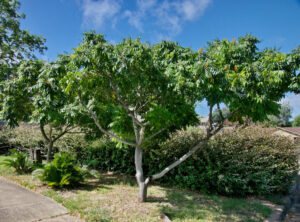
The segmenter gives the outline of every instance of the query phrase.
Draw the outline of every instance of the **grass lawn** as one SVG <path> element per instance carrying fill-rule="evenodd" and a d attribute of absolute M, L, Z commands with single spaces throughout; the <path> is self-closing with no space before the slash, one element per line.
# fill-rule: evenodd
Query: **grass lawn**
<path fill-rule="evenodd" d="M 0 175 L 5 177 L 44 195 L 52 198 L 69 209 L 71 214 L 90 222 L 121 221 L 151 221 L 156 222 L 161 220 L 160 218 L 163 212 L 173 221 L 182 221 L 186 222 L 201 221 L 240 221 L 247 222 L 262 221 L 270 215 L 272 210 L 259 202 L 252 199 L 247 199 L 231 198 L 215 195 L 210 195 L 172 188 L 164 187 L 156 185 L 150 186 L 148 193 L 148 203 L 137 203 L 137 193 L 138 189 L 134 178 L 129 176 L 119 174 L 107 173 L 101 173 L 101 178 L 88 180 L 79 187 L 74 189 L 55 190 L 48 187 L 33 179 L 31 175 L 16 175 L 13 170 L 0 164 Z M 7 157 L 0 156 L 0 162 Z"/>

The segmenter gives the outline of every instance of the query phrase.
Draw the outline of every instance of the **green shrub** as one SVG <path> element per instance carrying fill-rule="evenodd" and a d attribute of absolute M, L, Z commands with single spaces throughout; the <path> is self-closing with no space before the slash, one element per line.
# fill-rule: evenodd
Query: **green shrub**
<path fill-rule="evenodd" d="M 33 148 L 38 147 L 43 148 L 44 146 L 44 140 L 40 132 L 39 127 L 40 126 L 21 123 L 19 127 L 13 129 L 7 128 L 2 129 L 1 131 L 0 138 L 0 143 L 2 140 L 4 144 L 5 143 L 12 145 L 14 147 L 29 148 Z"/>
<path fill-rule="evenodd" d="M 28 156 L 26 153 L 18 151 L 13 149 L 9 151 L 13 154 L 10 157 L 10 158 L 5 159 L 1 164 L 6 166 L 14 168 L 17 173 L 19 174 L 30 173 L 32 170 L 34 166 L 33 164 L 28 157 Z"/>
<path fill-rule="evenodd" d="M 133 163 L 134 155 L 134 147 L 128 147 L 118 148 L 117 143 L 113 142 L 107 137 L 101 137 L 103 138 L 96 140 L 98 141 L 93 141 L 89 143 L 85 142 L 85 146 L 79 146 L 69 147 L 69 149 L 63 149 L 71 154 L 77 160 L 79 164 L 83 165 L 87 165 L 89 168 L 98 169 L 105 171 L 111 171 L 124 173 L 131 174 L 135 174 L 135 168 Z"/>
<path fill-rule="evenodd" d="M 207 192 L 215 192 L 227 195 L 252 195 L 276 193 L 278 192 L 282 193 L 287 192 L 297 168 L 297 157 L 294 146 L 285 138 L 272 136 L 269 132 L 261 128 L 255 127 L 229 132 L 216 136 L 207 146 L 202 148 L 195 154 L 177 167 L 173 169 L 164 177 L 159 180 L 163 183 L 178 186 L 183 188 Z M 186 130 L 181 130 L 173 133 L 169 139 L 155 148 L 145 149 L 143 161 L 145 174 L 148 176 L 158 172 L 182 156 L 201 139 L 205 136 L 204 132 L 196 127 L 191 127 Z M 97 169 L 108 171 L 116 171 L 133 175 L 135 174 L 134 161 L 134 149 L 130 147 L 121 149 L 117 148 L 117 144 L 107 139 L 103 139 L 99 142 L 92 144 L 88 147 L 80 149 L 76 155 L 79 161 L 90 165 Z"/>
<path fill-rule="evenodd" d="M 267 194 L 280 192 L 281 193 L 287 192 L 289 187 L 298 168 L 297 157 L 294 146 L 285 138 L 272 136 L 269 132 L 261 128 L 252 127 L 250 128 L 225 133 L 217 136 L 205 147 L 198 151 L 198 153 L 170 172 L 166 177 L 162 179 L 166 183 L 195 190 L 200 190 L 208 192 L 216 192 L 227 195 L 232 195 Z M 171 154 L 174 150 L 177 158 L 186 152 L 188 148 L 193 146 L 196 140 L 193 132 L 194 128 L 186 131 L 180 131 L 174 134 L 168 141 L 161 145 L 162 151 L 169 163 L 171 163 Z M 195 134 L 201 137 L 201 133 Z"/>
<path fill-rule="evenodd" d="M 38 177 L 41 181 L 46 182 L 49 186 L 58 187 L 60 188 L 66 186 L 75 186 L 77 185 L 84 180 L 83 173 L 81 169 L 77 166 L 76 167 L 75 161 L 69 154 L 65 153 L 59 153 L 55 155 L 54 160 L 50 163 L 46 164 L 44 168 L 33 171 L 33 175 Z"/>

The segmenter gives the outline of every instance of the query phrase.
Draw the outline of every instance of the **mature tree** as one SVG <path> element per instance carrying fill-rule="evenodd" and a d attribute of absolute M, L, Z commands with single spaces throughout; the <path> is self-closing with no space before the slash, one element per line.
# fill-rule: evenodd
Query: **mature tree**
<path fill-rule="evenodd" d="M 293 127 L 300 127 L 300 115 L 299 115 L 295 117 L 292 124 Z"/>
<path fill-rule="evenodd" d="M 64 135 L 67 133 L 72 133 L 75 126 L 75 121 L 79 123 L 82 117 L 73 102 L 63 91 L 59 86 L 59 82 L 65 72 L 65 61 L 62 59 L 52 63 L 44 63 L 40 61 L 24 61 L 20 67 L 19 67 L 15 77 L 7 81 L 4 85 L 3 95 L 4 95 L 3 109 L 1 113 L 2 118 L 6 121 L 9 126 L 13 127 L 17 126 L 20 121 L 30 121 L 39 124 L 41 132 L 47 145 L 47 160 L 49 163 L 54 143 Z M 49 129 L 45 130 L 46 125 Z"/>
<path fill-rule="evenodd" d="M 152 46 L 141 43 L 139 39 L 135 40 L 127 39 L 117 45 L 113 45 L 104 40 L 103 36 L 92 33 L 86 33 L 83 41 L 70 57 L 69 71 L 64 81 L 66 91 L 71 95 L 76 95 L 82 106 L 93 120 L 101 132 L 124 144 L 135 147 L 135 158 L 136 176 L 139 187 L 138 199 L 142 202 L 146 200 L 147 190 L 149 183 L 162 177 L 189 157 L 208 142 L 210 138 L 222 129 L 225 118 L 219 105 L 223 103 L 228 107 L 230 112 L 229 119 L 242 122 L 244 116 L 254 121 L 266 119 L 268 115 L 277 113 L 280 106 L 278 102 L 290 88 L 293 74 L 288 64 L 287 55 L 269 49 L 259 52 L 256 45 L 259 41 L 254 37 L 249 35 L 232 42 L 226 40 L 210 42 L 205 52 L 202 48 L 198 54 L 187 48 L 183 48 L 172 42 L 163 42 Z M 183 126 L 191 122 L 188 115 L 194 115 L 193 104 L 204 99 L 208 101 L 209 109 L 209 125 L 206 131 L 206 137 L 202 140 L 187 153 L 157 174 L 144 178 L 142 163 L 142 153 L 148 142 L 164 130 Z M 108 107 L 112 108 L 113 122 L 109 125 L 111 129 L 105 129 L 103 114 L 105 113 Z M 212 124 L 212 113 L 215 106 L 222 120 L 217 124 Z"/>
<path fill-rule="evenodd" d="M 16 69 L 20 62 L 25 58 L 31 59 L 35 57 L 33 53 L 37 50 L 41 53 L 47 48 L 44 45 L 45 40 L 40 36 L 36 36 L 31 34 L 26 30 L 22 30 L 20 27 L 20 20 L 25 18 L 25 14 L 19 14 L 18 11 L 20 7 L 19 1 L 15 0 L 1 0 L 0 3 L 0 82 L 13 76 Z"/>
<path fill-rule="evenodd" d="M 118 142 L 135 148 L 135 157 L 136 177 L 139 187 L 139 192 L 138 199 L 142 202 L 146 200 L 147 188 L 150 180 L 145 178 L 142 165 L 142 159 L 143 151 L 151 141 L 153 139 L 163 132 L 175 129 L 197 121 L 196 115 L 194 111 L 194 103 L 191 99 L 184 97 L 183 88 L 178 88 L 174 77 L 166 72 L 166 67 L 171 64 L 182 61 L 182 74 L 186 73 L 184 66 L 198 56 L 191 49 L 185 49 L 172 42 L 163 42 L 155 46 L 151 46 L 147 44 L 141 43 L 139 39 L 135 40 L 127 39 L 117 45 L 113 45 L 104 40 L 102 35 L 91 33 L 86 33 L 83 41 L 71 56 L 72 60 L 69 65 L 70 70 L 65 80 L 66 90 L 72 95 L 76 95 L 82 106 L 94 121 L 100 131 L 108 135 Z M 110 123 L 106 121 L 107 109 L 112 118 Z"/>

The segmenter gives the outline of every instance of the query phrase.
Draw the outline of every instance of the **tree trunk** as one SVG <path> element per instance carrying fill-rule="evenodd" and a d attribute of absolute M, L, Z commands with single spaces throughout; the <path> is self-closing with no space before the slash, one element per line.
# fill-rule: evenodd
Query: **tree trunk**
<path fill-rule="evenodd" d="M 144 177 L 142 165 L 142 150 L 140 146 L 136 146 L 135 151 L 135 159 L 136 177 L 139 188 L 138 198 L 138 202 L 145 202 L 147 197 L 147 193 L 148 181 L 144 182 Z"/>
<path fill-rule="evenodd" d="M 140 203 L 145 202 L 146 202 L 147 198 L 147 192 L 148 184 L 144 182 L 143 183 L 139 183 L 139 187 L 138 200 Z"/>
<path fill-rule="evenodd" d="M 51 140 L 48 144 L 47 157 L 46 158 L 48 164 L 50 162 L 53 145 L 53 143 Z"/>

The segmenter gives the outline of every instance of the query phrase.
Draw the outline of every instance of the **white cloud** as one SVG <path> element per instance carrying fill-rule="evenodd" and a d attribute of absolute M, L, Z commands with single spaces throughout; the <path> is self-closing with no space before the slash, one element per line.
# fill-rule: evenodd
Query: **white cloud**
<path fill-rule="evenodd" d="M 121 8 L 121 4 L 119 1 L 115 0 L 97 0 L 99 1 L 91 0 L 83 0 L 81 4 L 82 10 L 83 10 L 83 14 L 84 24 L 90 26 L 90 25 L 95 27 L 96 28 L 100 28 L 104 26 L 107 22 L 109 22 L 114 26 L 116 22 L 118 13 L 119 13 Z"/>
<path fill-rule="evenodd" d="M 138 8 L 134 11 L 125 10 L 124 17 L 128 19 L 129 24 L 136 28 L 141 32 L 145 31 L 144 25 L 146 21 L 154 24 L 158 28 L 167 33 L 160 34 L 160 36 L 172 36 L 180 33 L 185 22 L 189 21 L 193 21 L 203 15 L 208 6 L 212 0 L 165 0 L 161 2 L 154 0 L 137 0 L 136 4 Z"/>
<path fill-rule="evenodd" d="M 178 4 L 178 11 L 182 14 L 184 19 L 187 20 L 191 21 L 197 18 L 202 15 L 208 6 L 210 4 L 211 0 L 186 0 Z"/>
<path fill-rule="evenodd" d="M 87 26 L 92 26 L 97 29 L 105 26 L 109 23 L 113 29 L 120 19 L 125 19 L 133 27 L 142 33 L 146 32 L 151 34 L 156 33 L 156 38 L 161 38 L 164 36 L 171 38 L 181 32 L 183 25 L 187 22 L 194 21 L 204 14 L 205 11 L 212 0 L 136 0 L 136 9 L 130 9 L 122 10 L 122 6 L 123 0 L 75 0 L 78 1 L 82 9 L 84 19 L 83 24 Z"/>
<path fill-rule="evenodd" d="M 145 20 L 152 9 L 156 6 L 157 2 L 156 0 L 137 0 L 136 5 L 137 3 L 137 9 L 136 11 L 132 11 L 126 10 L 124 14 L 124 17 L 129 19 L 128 20 L 129 24 L 136 28 L 137 29 L 141 32 L 143 32 L 144 31 L 143 26 L 143 20 Z"/>

